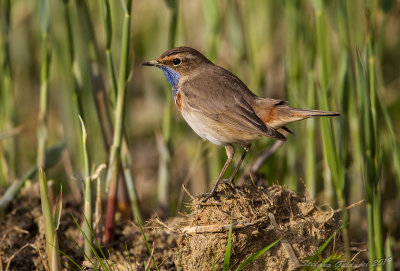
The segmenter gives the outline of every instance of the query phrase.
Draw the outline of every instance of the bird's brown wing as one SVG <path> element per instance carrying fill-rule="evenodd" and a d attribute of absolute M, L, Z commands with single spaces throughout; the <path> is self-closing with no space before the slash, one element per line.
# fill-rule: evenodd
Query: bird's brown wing
<path fill-rule="evenodd" d="M 225 124 L 232 128 L 248 133 L 252 133 L 269 137 L 281 140 L 287 139 L 275 129 L 265 124 L 256 114 L 253 109 L 249 104 L 251 100 L 258 97 L 250 91 L 243 82 L 231 73 L 224 69 L 214 65 L 209 67 L 188 80 L 182 86 L 182 90 L 187 97 L 186 102 L 188 102 L 189 106 L 201 112 L 208 117 L 214 120 Z"/>

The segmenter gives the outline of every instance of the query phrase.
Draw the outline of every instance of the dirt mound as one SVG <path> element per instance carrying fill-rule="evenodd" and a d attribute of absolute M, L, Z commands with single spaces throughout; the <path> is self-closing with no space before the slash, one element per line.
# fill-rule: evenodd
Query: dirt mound
<path fill-rule="evenodd" d="M 145 228 L 146 236 L 152 250 L 152 254 L 160 270 L 210 270 L 213 262 L 217 263 L 215 270 L 220 270 L 223 262 L 231 220 L 233 229 L 232 240 L 231 269 L 235 268 L 248 257 L 283 236 L 282 240 L 249 266 L 246 270 L 290 270 L 304 263 L 306 258 L 312 256 L 319 247 L 333 234 L 340 224 L 335 218 L 333 212 L 318 211 L 313 201 L 306 196 L 301 196 L 285 190 L 281 186 L 263 187 L 248 185 L 234 188 L 226 184 L 219 186 L 217 195 L 203 204 L 200 198 L 193 198 L 190 204 L 192 212 L 163 222 L 153 219 Z M 20 199 L 14 200 L 0 221 L 0 270 L 42 270 L 47 270 L 46 248 L 42 216 L 38 189 L 24 193 Z M 143 270 L 144 265 L 153 269 L 153 263 L 139 228 L 128 221 L 116 221 L 115 242 L 102 249 L 119 270 Z M 82 253 L 75 243 L 82 244 L 82 235 L 72 218 L 71 213 L 81 222 L 82 206 L 65 202 L 59 230 L 60 249 L 80 265 L 85 266 Z M 334 251 L 341 252 L 342 244 L 338 233 L 324 252 L 324 258 Z M 67 264 L 74 266 L 62 255 L 62 261 L 66 270 L 70 270 Z"/>
<path fill-rule="evenodd" d="M 12 201 L 5 213 L 0 218 L 0 270 L 48 270 L 46 248 L 44 221 L 42 214 L 38 185 L 36 185 L 24 190 L 21 197 Z M 74 206 L 65 201 L 60 227 L 58 231 L 60 249 L 70 257 L 78 262 L 83 259 L 82 253 L 77 248 L 73 240 L 79 241 L 80 237 L 80 233 L 72 218 L 71 214 L 79 218 L 80 207 Z M 64 263 L 69 262 L 64 257 Z"/>
<path fill-rule="evenodd" d="M 30 271 L 35 270 L 48 270 L 47 261 L 44 224 L 41 207 L 38 187 L 35 185 L 22 193 L 21 198 L 14 200 L 0 219 L 0 270 Z M 115 270 L 143 270 L 144 266 L 153 266 L 150 259 L 150 255 L 144 241 L 140 228 L 127 221 L 117 220 L 116 225 L 114 240 L 111 244 L 102 247 L 104 254 L 111 259 Z M 79 221 L 82 221 L 82 205 L 77 205 L 65 200 L 63 204 L 63 208 L 60 226 L 58 231 L 60 250 L 86 269 L 91 270 L 91 264 L 87 261 L 83 262 L 83 253 L 78 245 L 82 246 L 83 240 L 82 234 L 74 221 L 71 214 Z M 176 235 L 160 230 L 145 229 L 146 236 L 153 251 L 153 255 L 161 270 L 176 270 L 174 263 L 174 249 L 176 245 Z M 77 270 L 77 267 L 62 255 L 63 270 Z"/>
<path fill-rule="evenodd" d="M 216 197 L 209 200 L 205 203 L 201 202 L 202 198 L 193 198 L 191 205 L 191 212 L 176 229 L 180 233 L 178 240 L 178 252 L 176 256 L 175 264 L 185 270 L 210 270 L 213 262 L 216 261 L 216 270 L 220 270 L 223 264 L 229 229 L 232 220 L 233 232 L 232 236 L 231 269 L 235 270 L 245 259 L 283 236 L 282 240 L 250 265 L 245 270 L 293 270 L 305 264 L 307 258 L 312 256 L 317 250 L 338 228 L 340 224 L 335 217 L 333 211 L 327 212 L 318 210 L 312 200 L 306 196 L 301 196 L 285 190 L 281 186 L 263 187 L 251 185 L 239 187 L 231 187 L 228 183 L 220 186 Z M 324 255 L 331 255 L 333 251 L 340 252 L 342 248 L 342 242 L 337 234 L 325 251 Z"/>

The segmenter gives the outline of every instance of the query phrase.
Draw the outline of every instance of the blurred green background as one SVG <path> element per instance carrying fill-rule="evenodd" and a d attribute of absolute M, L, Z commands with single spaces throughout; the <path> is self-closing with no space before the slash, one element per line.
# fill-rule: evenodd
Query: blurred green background
<path fill-rule="evenodd" d="M 183 182 L 194 195 L 205 191 L 215 181 L 225 159 L 225 150 L 203 141 L 187 125 L 174 107 L 168 121 L 172 98 L 170 86 L 161 71 L 140 66 L 142 62 L 156 58 L 171 46 L 190 46 L 202 52 L 215 63 L 231 71 L 259 96 L 284 99 L 293 107 L 316 108 L 342 112 L 341 117 L 325 121 L 309 120 L 289 126 L 295 133 L 260 169 L 268 184 L 278 183 L 300 191 L 304 190 L 303 179 L 308 191 L 317 202 L 339 208 L 366 199 L 364 204 L 350 211 L 350 241 L 367 243 L 367 235 L 373 230 L 387 244 L 385 254 L 389 255 L 391 249 L 400 250 L 400 166 L 399 145 L 400 125 L 397 119 L 400 114 L 400 2 L 387 0 L 377 1 L 267 1 L 263 0 L 231 1 L 187 1 L 133 0 L 131 31 L 130 70 L 125 111 L 125 130 L 132 158 L 132 170 L 142 210 L 146 218 L 163 203 L 168 216 L 182 210 Z M 112 111 L 114 98 L 107 66 L 107 38 L 104 26 L 104 1 L 50 1 L 50 18 L 48 40 L 50 55 L 49 81 L 48 146 L 66 141 L 66 149 L 60 162 L 47 172 L 48 178 L 64 184 L 66 189 L 82 185 L 70 176 L 82 176 L 81 135 L 78 112 L 82 111 L 87 131 L 90 166 L 108 162 L 108 153 L 96 108 L 98 93 L 104 93 L 107 107 Z M 37 1 L 1 0 L 0 73 L 0 193 L 36 163 L 41 57 L 40 11 Z M 112 40 L 110 51 L 117 74 L 120 61 L 123 11 L 119 1 L 110 1 Z M 254 145 L 244 164 L 243 169 L 261 152 L 273 144 L 272 140 L 265 138 Z M 157 189 L 161 180 L 159 169 L 165 167 L 167 190 Z M 164 161 L 156 142 L 165 147 L 170 160 Z M 375 220 L 374 226 L 366 219 L 372 215 Z M 81 102 L 80 111 L 77 106 L 78 95 Z M 159 201 L 164 190 L 166 199 Z"/>

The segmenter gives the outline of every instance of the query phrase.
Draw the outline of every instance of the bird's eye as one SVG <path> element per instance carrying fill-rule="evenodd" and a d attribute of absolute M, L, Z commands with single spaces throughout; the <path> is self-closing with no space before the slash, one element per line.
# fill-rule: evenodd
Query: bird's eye
<path fill-rule="evenodd" d="M 172 59 L 174 60 L 172 61 L 175 66 L 179 65 L 181 63 L 181 59 L 178 58 L 174 58 L 176 59 Z"/>

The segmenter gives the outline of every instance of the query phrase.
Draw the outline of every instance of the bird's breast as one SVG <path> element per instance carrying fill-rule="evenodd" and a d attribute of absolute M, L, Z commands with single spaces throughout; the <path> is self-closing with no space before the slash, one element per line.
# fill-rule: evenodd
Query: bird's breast
<path fill-rule="evenodd" d="M 177 106 L 178 110 L 182 113 L 182 96 L 181 92 L 177 91 L 175 98 L 175 103 Z"/>

